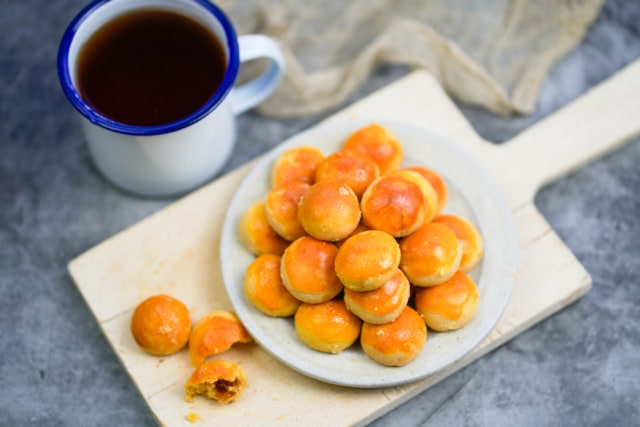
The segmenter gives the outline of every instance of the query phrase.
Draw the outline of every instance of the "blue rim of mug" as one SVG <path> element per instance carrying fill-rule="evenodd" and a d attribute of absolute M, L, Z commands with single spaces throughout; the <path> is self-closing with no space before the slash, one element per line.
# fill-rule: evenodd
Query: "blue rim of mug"
<path fill-rule="evenodd" d="M 219 105 L 226 97 L 234 85 L 239 69 L 239 48 L 235 30 L 229 19 L 217 6 L 206 0 L 188 0 L 199 5 L 216 17 L 223 29 L 229 54 L 225 75 L 219 87 L 209 100 L 200 108 L 186 117 L 166 124 L 154 126 L 142 126 L 128 125 L 112 120 L 98 112 L 83 100 L 73 84 L 69 67 L 69 50 L 76 33 L 85 20 L 97 9 L 114 0 L 95 0 L 79 12 L 69 25 L 63 35 L 58 52 L 57 65 L 59 79 L 65 94 L 75 108 L 92 123 L 106 129 L 124 134 L 143 136 L 148 136 L 168 133 L 182 129 L 200 120 Z"/>

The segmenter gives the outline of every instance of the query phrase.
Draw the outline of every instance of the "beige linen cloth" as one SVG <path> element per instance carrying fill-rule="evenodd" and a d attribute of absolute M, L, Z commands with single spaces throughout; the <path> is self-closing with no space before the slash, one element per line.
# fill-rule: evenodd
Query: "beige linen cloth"
<path fill-rule="evenodd" d="M 349 0 L 216 0 L 236 25 L 238 33 L 262 33 L 274 37 L 284 50 L 288 68 L 282 83 L 275 93 L 259 108 L 262 113 L 280 118 L 320 113 L 336 107 L 359 88 L 377 66 L 383 63 L 399 63 L 427 70 L 433 74 L 451 96 L 464 103 L 480 106 L 499 114 L 525 114 L 533 111 L 540 88 L 551 67 L 561 58 L 580 43 L 588 28 L 598 15 L 604 0 Z"/>

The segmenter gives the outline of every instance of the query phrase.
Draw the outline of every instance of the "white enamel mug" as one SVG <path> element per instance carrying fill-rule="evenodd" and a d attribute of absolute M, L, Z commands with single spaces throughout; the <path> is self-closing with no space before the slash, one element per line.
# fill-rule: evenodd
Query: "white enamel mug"
<path fill-rule="evenodd" d="M 125 191 L 144 196 L 170 196 L 184 193 L 201 185 L 216 175 L 224 166 L 233 150 L 236 138 L 235 117 L 239 114 L 257 105 L 270 95 L 280 82 L 285 66 L 282 53 L 275 41 L 263 35 L 249 35 L 237 36 L 231 22 L 218 7 L 206 0 L 96 0 L 83 9 L 73 20 L 63 35 L 58 54 L 58 74 L 64 92 L 81 117 L 81 122 L 92 160 L 99 171 L 111 182 Z M 146 8 L 167 10 L 187 16 L 202 24 L 218 37 L 226 53 L 227 67 L 220 87 L 202 107 L 180 120 L 157 126 L 133 126 L 120 123 L 105 117 L 83 101 L 77 88 L 77 58 L 83 46 L 95 31 L 122 14 Z M 264 72 L 253 80 L 234 88 L 241 62 L 260 58 L 268 58 L 269 64 Z"/>

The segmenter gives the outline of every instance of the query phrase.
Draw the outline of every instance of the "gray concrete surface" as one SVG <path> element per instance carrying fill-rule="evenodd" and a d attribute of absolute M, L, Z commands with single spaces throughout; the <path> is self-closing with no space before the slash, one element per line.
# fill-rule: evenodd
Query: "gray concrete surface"
<path fill-rule="evenodd" d="M 103 180 L 90 165 L 87 151 L 71 108 L 59 88 L 55 67 L 56 50 L 62 30 L 84 2 L 77 0 L 0 1 L 0 278 L 0 426 L 151 426 L 157 423 L 119 362 L 66 271 L 68 260 L 173 201 L 140 199 L 119 192 Z M 633 140 L 623 148 L 544 188 L 535 200 L 541 211 L 593 277 L 593 288 L 585 297 L 371 424 L 376 427 L 390 425 L 567 426 L 640 425 L 640 140 Z M 462 107 L 464 113 L 482 136 L 498 143 L 503 142 L 640 56 L 640 1 L 610 0 L 581 46 L 555 66 L 540 95 L 537 111 L 528 117 L 502 118 L 477 109 Z M 320 120 L 321 116 L 277 121 L 251 113 L 239 119 L 240 143 L 226 170 L 234 168 Z M 388 66 L 380 69 L 350 102 L 408 73 L 404 67 Z"/>

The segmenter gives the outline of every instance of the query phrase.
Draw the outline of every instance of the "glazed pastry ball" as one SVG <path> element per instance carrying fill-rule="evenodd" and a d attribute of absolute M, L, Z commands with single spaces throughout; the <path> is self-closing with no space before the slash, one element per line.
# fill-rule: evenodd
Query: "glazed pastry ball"
<path fill-rule="evenodd" d="M 195 369 L 190 377 L 187 381 L 184 388 L 185 398 L 186 402 L 192 402 L 195 396 L 202 396 L 217 401 L 221 404 L 228 404 L 238 399 L 242 393 L 248 386 L 246 376 L 240 367 L 236 364 L 232 362 L 223 360 L 217 360 L 208 362 Z"/>
<path fill-rule="evenodd" d="M 294 315 L 301 302 L 291 295 L 284 285 L 280 276 L 281 256 L 270 254 L 264 254 L 257 257 L 248 267 L 245 275 L 244 284 L 245 294 L 250 303 L 263 313 L 272 317 L 288 317 Z"/>
<path fill-rule="evenodd" d="M 399 268 L 395 272 L 387 282 L 377 289 L 369 291 L 359 292 L 346 288 L 344 291 L 344 300 L 349 310 L 365 322 L 372 324 L 381 324 L 390 322 L 396 319 L 407 305 L 410 295 L 410 285 L 408 280 Z"/>
<path fill-rule="evenodd" d="M 335 261 L 335 272 L 344 286 L 355 291 L 366 291 L 379 288 L 390 279 L 399 265 L 401 256 L 399 246 L 394 237 L 384 231 L 374 230 L 367 230 L 354 235 L 345 240 L 338 250 Z"/>
<path fill-rule="evenodd" d="M 477 312 L 479 297 L 478 289 L 472 278 L 462 271 L 458 271 L 447 281 L 439 285 L 417 290 L 415 298 L 416 309 L 420 314 L 428 327 L 436 331 L 449 331 L 458 329 L 466 325 L 470 320 L 474 318 Z"/>
<path fill-rule="evenodd" d="M 435 192 L 437 197 L 436 214 L 440 214 L 448 201 L 448 188 L 445 181 L 440 174 L 433 170 L 424 166 L 412 166 L 405 169 L 417 172 L 423 176 L 431 185 Z"/>
<path fill-rule="evenodd" d="M 404 154 L 403 148 L 399 141 L 385 128 L 377 124 L 371 124 L 360 129 L 351 134 L 343 143 L 343 149 L 353 149 L 367 155 L 373 159 L 378 165 L 381 176 L 398 168 L 402 162 Z"/>
<path fill-rule="evenodd" d="M 296 180 L 305 182 L 312 184 L 315 179 L 316 168 L 325 157 L 323 153 L 316 147 L 302 146 L 292 148 L 280 154 L 273 164 L 271 174 L 271 185 L 275 186 L 287 180 Z"/>
<path fill-rule="evenodd" d="M 329 155 L 318 165 L 315 176 L 316 182 L 333 181 L 344 182 L 353 190 L 357 197 L 361 197 L 364 192 L 371 182 L 379 176 L 379 168 L 372 158 L 360 152 L 353 150 L 340 150 Z"/>
<path fill-rule="evenodd" d="M 400 240 L 401 259 L 400 266 L 411 283 L 417 286 L 433 286 L 444 282 L 450 278 L 458 269 L 462 255 L 462 247 L 453 231 L 443 224 L 433 223 L 425 224 L 412 234 Z"/>
<path fill-rule="evenodd" d="M 278 234 L 288 241 L 292 241 L 306 234 L 298 218 L 298 204 L 303 194 L 311 185 L 303 181 L 289 180 L 281 183 L 271 188 L 267 196 L 265 203 L 265 212 L 268 223 Z"/>
<path fill-rule="evenodd" d="M 409 235 L 421 226 L 425 221 L 424 195 L 418 184 L 398 174 L 382 175 L 367 188 L 360 202 L 363 221 L 368 228 L 385 231 L 395 237 L 401 237 Z"/>
<path fill-rule="evenodd" d="M 335 272 L 334 266 L 337 249 L 333 244 L 307 236 L 298 239 L 289 245 L 282 257 L 280 273 L 284 284 L 287 289 L 294 297 L 303 302 L 312 303 L 318 303 L 330 300 L 340 293 L 343 287 Z"/>
<path fill-rule="evenodd" d="M 240 219 L 238 227 L 238 234 L 243 245 L 251 252 L 255 255 L 268 254 L 272 254 L 281 255 L 289 243 L 272 228 L 267 219 L 264 202 L 257 202 L 248 208 L 243 214 Z"/>
<path fill-rule="evenodd" d="M 304 192 L 300 199 L 297 215 L 299 222 L 306 233 L 320 240 L 333 241 L 342 240 L 353 232 L 360 222 L 361 214 L 358 198 L 350 187 L 344 183 L 336 181 L 316 182 Z"/>
<path fill-rule="evenodd" d="M 192 365 L 197 368 L 203 364 L 208 356 L 212 356 L 228 350 L 236 343 L 248 343 L 254 341 L 238 318 L 234 313 L 223 310 L 217 310 L 207 314 L 195 324 L 189 342 L 189 354 Z"/>
<path fill-rule="evenodd" d="M 339 298 L 317 304 L 302 304 L 295 315 L 294 321 L 296 333 L 302 342 L 311 348 L 321 352 L 336 354 L 351 346 L 359 337 L 362 321 L 347 309 L 343 300 Z"/>
<path fill-rule="evenodd" d="M 182 302 L 168 295 L 160 294 L 149 297 L 141 302 L 136 308 L 132 316 L 130 327 L 134 340 L 143 350 L 151 354 L 161 356 L 175 353 L 183 348 L 187 343 L 191 330 L 191 321 L 188 309 Z"/>
<path fill-rule="evenodd" d="M 483 240 L 479 232 L 475 226 L 465 219 L 456 215 L 442 215 L 435 218 L 434 222 L 440 223 L 449 227 L 456 235 L 462 246 L 462 256 L 459 269 L 466 272 L 471 271 L 479 262 L 483 254 Z"/>
<path fill-rule="evenodd" d="M 391 174 L 396 174 L 409 180 L 417 184 L 422 192 L 424 199 L 425 218 L 423 222 L 429 222 L 435 217 L 438 201 L 437 194 L 427 179 L 425 178 L 419 173 L 415 171 L 405 169 L 392 172 Z"/>
<path fill-rule="evenodd" d="M 369 357 L 377 362 L 386 366 L 404 366 L 416 358 L 422 350 L 427 338 L 427 331 L 425 323 L 418 313 L 409 306 L 406 306 L 398 317 L 392 322 L 376 325 L 365 322 L 362 327 L 360 340 L 362 348 Z"/>

